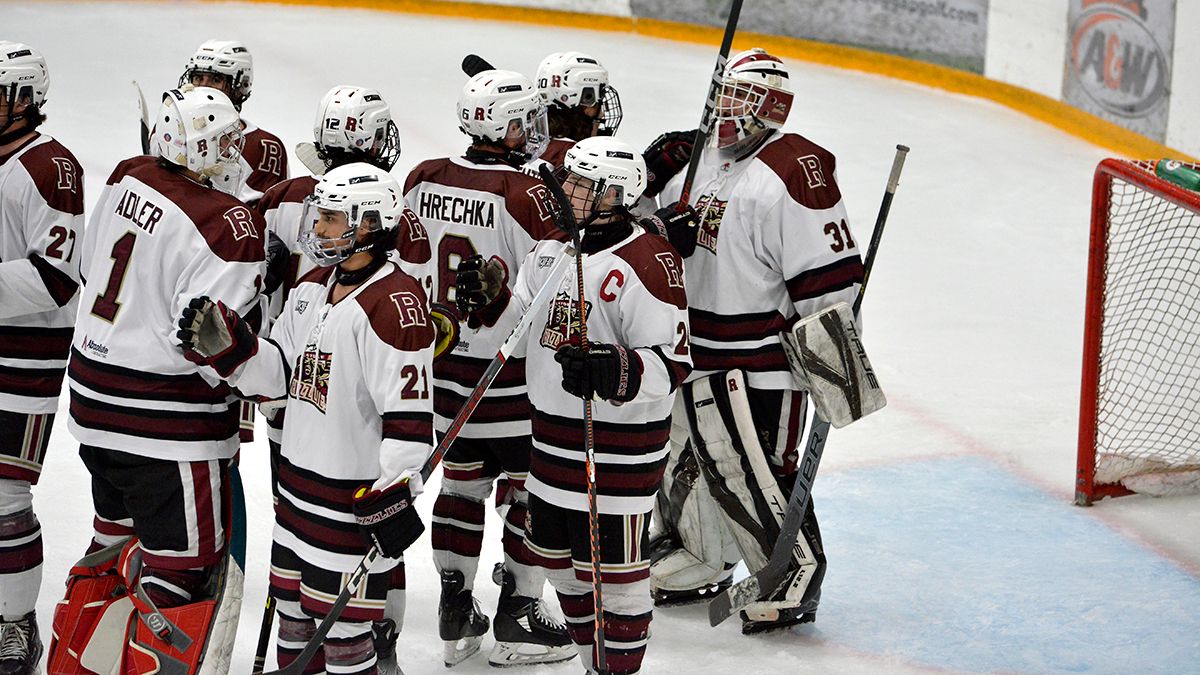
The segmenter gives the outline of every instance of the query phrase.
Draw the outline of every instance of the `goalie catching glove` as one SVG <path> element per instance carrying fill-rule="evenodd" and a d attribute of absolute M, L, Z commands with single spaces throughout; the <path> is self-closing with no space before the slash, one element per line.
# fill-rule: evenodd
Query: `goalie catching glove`
<path fill-rule="evenodd" d="M 505 308 L 509 292 L 506 284 L 507 272 L 504 265 L 499 259 L 494 257 L 486 261 L 479 254 L 462 260 L 457 268 L 455 286 L 455 301 L 459 310 L 468 317 L 468 328 L 477 328 L 481 325 L 489 327 L 493 326 Z"/>
<path fill-rule="evenodd" d="M 384 556 L 390 558 L 399 558 L 423 533 L 424 527 L 413 503 L 413 499 L 407 480 L 402 481 L 382 490 L 373 490 L 366 486 L 359 488 L 354 495 L 353 511 L 357 525 L 367 543 L 377 546 Z"/>
<path fill-rule="evenodd" d="M 689 131 L 675 131 L 662 134 L 649 145 L 642 155 L 647 167 L 647 187 L 643 194 L 647 197 L 656 197 L 675 175 L 689 163 L 693 149 L 696 130 Z"/>
<path fill-rule="evenodd" d="M 558 348 L 554 359 L 562 365 L 563 378 L 562 385 L 564 390 L 573 395 L 585 399 L 598 398 L 618 403 L 634 400 L 640 388 L 642 369 L 641 359 L 636 352 L 623 346 L 601 343 L 591 343 L 586 351 L 578 345 L 568 344 Z"/>
<path fill-rule="evenodd" d="M 210 366 L 223 378 L 230 377 L 236 369 L 255 354 L 258 348 L 257 338 L 244 321 L 237 313 L 219 301 L 215 302 L 206 296 L 193 299 L 183 311 L 178 323 L 179 329 L 176 334 L 182 345 L 185 359 L 195 363 Z"/>

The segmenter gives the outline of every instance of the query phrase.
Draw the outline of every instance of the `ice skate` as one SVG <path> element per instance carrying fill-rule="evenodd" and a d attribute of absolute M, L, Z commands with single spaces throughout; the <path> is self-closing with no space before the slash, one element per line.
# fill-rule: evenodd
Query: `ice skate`
<path fill-rule="evenodd" d="M 14 621 L 0 621 L 0 675 L 34 675 L 41 672 L 38 665 L 42 654 L 43 647 L 39 637 L 35 613 L 31 612 L 23 617 Z"/>
<path fill-rule="evenodd" d="M 576 651 L 563 623 L 551 614 L 543 600 L 515 595 L 515 580 L 511 574 L 498 565 L 493 575 L 494 580 L 499 577 L 501 585 L 501 593 L 497 611 L 493 624 L 493 632 L 496 642 L 489 657 L 489 663 L 493 666 L 500 667 L 559 662 L 571 659 Z"/>
<path fill-rule="evenodd" d="M 443 659 L 446 666 L 451 667 L 460 663 L 478 651 L 483 638 L 489 627 L 489 619 L 479 611 L 478 602 L 473 598 L 470 589 L 466 591 L 463 572 L 454 570 L 444 570 L 441 575 L 442 589 L 439 610 L 439 635 L 445 643 Z"/>

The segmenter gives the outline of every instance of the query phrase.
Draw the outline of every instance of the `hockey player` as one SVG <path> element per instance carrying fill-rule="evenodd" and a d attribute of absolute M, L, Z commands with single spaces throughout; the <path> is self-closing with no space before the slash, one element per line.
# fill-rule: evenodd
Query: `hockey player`
<path fill-rule="evenodd" d="M 489 621 L 479 613 L 472 591 L 482 545 L 487 496 L 491 494 L 494 480 L 503 472 L 512 487 L 512 504 L 507 511 L 503 535 L 505 563 L 500 573 L 501 593 L 494 629 L 496 641 L 489 660 L 498 665 L 560 661 L 575 656 L 564 627 L 551 620 L 540 600 L 545 576 L 533 565 L 523 541 L 527 498 L 524 488 L 530 453 L 530 426 L 523 360 L 510 359 L 444 459 L 444 479 L 433 511 L 432 538 L 435 563 L 441 575 L 442 595 L 439 610 L 439 634 L 446 643 L 445 662 L 453 666 L 478 650 Z M 542 152 L 548 137 L 543 101 L 531 82 L 521 74 L 494 69 L 473 76 L 461 90 L 456 117 L 471 143 L 464 156 L 425 161 L 415 168 L 405 181 L 405 200 L 429 232 L 436 260 L 433 301 L 467 308 L 455 292 L 455 272 L 460 261 L 479 254 L 499 262 L 508 275 L 498 283 L 510 284 L 535 241 L 560 235 L 553 224 L 548 192 L 542 182 L 519 169 Z M 488 322 L 471 322 L 462 332 L 457 347 L 434 366 L 435 412 L 439 431 L 445 431 L 508 334 L 492 330 Z"/>
<path fill-rule="evenodd" d="M 0 354 L 5 367 L 0 370 L 0 675 L 28 674 L 36 671 L 43 648 L 34 612 L 42 577 L 43 552 L 40 525 L 33 511 L 31 485 L 38 482 L 56 412 L 78 303 L 79 259 L 76 249 L 83 232 L 83 171 L 73 155 L 59 141 L 39 132 L 50 80 L 44 56 L 24 44 L 0 40 Z"/>
<path fill-rule="evenodd" d="M 386 172 L 393 168 L 400 156 L 400 138 L 388 104 L 376 89 L 339 84 L 322 97 L 313 126 L 315 148 L 326 172 L 356 162 L 364 162 Z M 318 265 L 301 252 L 300 238 L 301 216 L 307 198 L 312 195 L 319 178 L 311 176 L 302 176 L 282 181 L 268 189 L 255 208 L 263 215 L 269 240 L 269 271 L 265 288 L 270 297 L 267 321 L 272 323 L 282 310 L 292 286 Z M 414 213 L 405 208 L 400 224 L 394 230 L 396 238 L 392 257 L 406 273 L 419 280 L 427 294 L 431 283 L 429 238 Z M 380 662 L 390 662 L 394 655 L 395 632 L 403 617 L 403 565 L 397 565 L 388 604 L 387 619 L 376 628 L 380 639 L 376 646 Z M 266 421 L 274 476 L 282 440 L 284 413 L 282 409 Z"/>
<path fill-rule="evenodd" d="M 667 242 L 635 225 L 629 210 L 645 188 L 645 162 L 628 145 L 614 138 L 588 138 L 566 153 L 564 187 L 581 226 L 587 349 L 578 342 L 579 305 L 576 275 L 548 280 L 549 264 L 567 245 L 556 241 L 541 241 L 528 256 L 512 289 L 492 283 L 499 263 L 476 257 L 460 264 L 457 285 L 486 316 L 504 311 L 499 326 L 523 314 L 533 296 L 548 281 L 558 292 L 544 319 L 536 319 L 526 343 L 534 450 L 527 487 L 530 494 L 528 545 L 557 591 L 573 639 L 591 673 L 599 668 L 594 658 L 592 574 L 582 407 L 577 397 L 597 400 L 592 403 L 606 643 L 606 674 L 638 673 L 647 643 L 652 612 L 649 581 L 648 530 L 653 502 L 667 457 L 671 410 L 676 390 L 690 371 L 687 304 L 683 281 L 683 263 Z"/>
<path fill-rule="evenodd" d="M 251 96 L 253 81 L 253 64 L 251 54 L 242 42 L 236 41 L 210 40 L 201 44 L 190 58 L 179 80 L 179 87 L 187 84 L 217 88 L 228 96 L 240 114 L 244 103 Z M 287 154 L 279 138 L 242 118 L 241 123 L 244 140 L 238 186 L 235 196 L 253 207 L 267 189 L 288 177 Z"/>
<path fill-rule="evenodd" d="M 758 48 L 736 54 L 726 65 L 716 111 L 713 147 L 704 148 L 694 186 L 695 210 L 677 219 L 674 204 L 659 211 L 673 244 L 685 258 L 695 367 L 675 408 L 680 431 L 664 485 L 665 506 L 656 516 L 669 527 L 652 571 L 654 584 L 661 597 L 707 591 L 726 583 L 736 560 L 730 538 L 752 572 L 763 566 L 774 545 L 783 514 L 771 506 L 785 504 L 793 486 L 804 429 L 806 395 L 795 388 L 778 335 L 790 322 L 840 301 L 853 302 L 864 271 L 838 186 L 834 155 L 801 135 L 779 132 L 794 100 L 784 62 Z M 788 583 L 774 595 L 748 607 L 742 615 L 744 632 L 755 632 L 814 620 L 826 561 L 810 501 Z M 696 466 L 711 466 L 722 489 L 726 528 L 717 527 L 716 508 L 702 480 L 696 479 Z M 683 176 L 675 176 L 660 195 L 664 204 L 679 196 Z M 686 401 L 715 397 L 722 405 L 687 408 Z M 758 437 L 738 433 L 737 427 L 758 429 Z"/>
<path fill-rule="evenodd" d="M 263 225 L 257 215 L 235 198 L 212 187 L 237 173 L 242 135 L 236 109 L 222 92 L 206 87 L 168 91 L 157 117 L 153 147 L 158 157 L 139 156 L 121 162 L 109 177 L 82 242 L 80 257 L 85 282 L 68 371 L 71 399 L 69 428 L 81 445 L 79 454 L 91 474 L 95 512 L 93 549 L 111 547 L 136 534 L 142 549 L 141 588 L 157 608 L 193 607 L 202 612 L 210 577 L 224 571 L 229 557 L 226 542 L 229 461 L 238 448 L 238 405 L 230 388 L 184 358 L 166 330 L 192 297 L 203 293 L 219 299 L 233 311 L 247 313 L 256 305 L 264 269 Z M 237 606 L 222 606 L 223 620 L 236 627 Z M 228 653 L 232 643 L 217 646 Z"/>
<path fill-rule="evenodd" d="M 271 566 L 271 594 L 279 601 L 278 663 L 288 667 L 315 632 L 315 619 L 322 618 L 371 543 L 378 544 L 388 561 L 378 565 L 335 623 L 319 654 L 304 672 L 375 673 L 376 662 L 371 623 L 382 618 L 391 568 L 424 529 L 411 500 L 423 489 L 420 470 L 433 446 L 431 383 L 433 330 L 421 284 L 387 259 L 395 233 L 405 218 L 400 185 L 384 171 L 364 163 L 353 163 L 329 171 L 306 202 L 300 238 L 306 255 L 318 266 L 295 286 L 270 339 L 257 338 L 231 308 L 205 297 L 194 300 L 181 318 L 179 335 L 189 355 L 245 393 L 265 400 L 286 398 L 288 404 L 279 469 L 279 491 Z"/>
<path fill-rule="evenodd" d="M 546 103 L 549 128 L 551 139 L 540 158 L 557 169 L 562 166 L 566 152 L 577 142 L 595 135 L 614 135 L 623 117 L 619 94 L 609 83 L 609 73 L 596 59 L 579 52 L 556 52 L 546 57 L 538 67 L 536 78 L 538 89 Z"/>

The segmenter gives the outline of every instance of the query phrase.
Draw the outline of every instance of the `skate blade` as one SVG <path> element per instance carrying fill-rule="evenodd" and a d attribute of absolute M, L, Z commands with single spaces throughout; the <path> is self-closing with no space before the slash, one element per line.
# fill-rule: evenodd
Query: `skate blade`
<path fill-rule="evenodd" d="M 483 635 L 477 636 L 464 637 L 456 641 L 445 641 L 444 646 L 443 659 L 446 667 L 452 667 L 462 662 L 479 651 L 483 639 Z"/>
<path fill-rule="evenodd" d="M 501 668 L 528 665 L 563 662 L 574 658 L 578 653 L 573 643 L 558 647 L 538 644 L 511 642 L 496 642 L 489 656 L 489 665 Z"/>
<path fill-rule="evenodd" d="M 815 623 L 816 611 L 804 613 L 791 619 L 783 621 L 758 621 L 744 622 L 742 628 L 742 634 L 747 635 L 753 635 L 767 633 L 782 630 L 809 623 Z"/>

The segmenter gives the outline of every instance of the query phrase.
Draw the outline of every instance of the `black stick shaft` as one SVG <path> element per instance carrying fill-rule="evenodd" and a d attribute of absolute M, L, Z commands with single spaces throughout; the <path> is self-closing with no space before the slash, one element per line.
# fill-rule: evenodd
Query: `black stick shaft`
<path fill-rule="evenodd" d="M 856 317 L 858 315 L 877 252 L 882 234 L 899 181 L 900 175 L 908 152 L 911 148 L 898 143 L 888 181 L 874 227 L 866 259 L 864 263 L 864 277 L 852 308 Z"/>

